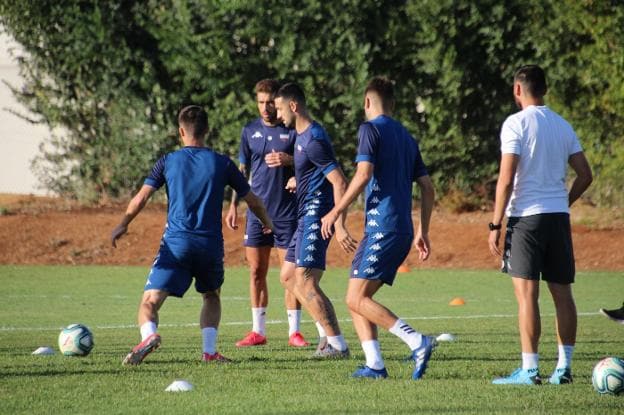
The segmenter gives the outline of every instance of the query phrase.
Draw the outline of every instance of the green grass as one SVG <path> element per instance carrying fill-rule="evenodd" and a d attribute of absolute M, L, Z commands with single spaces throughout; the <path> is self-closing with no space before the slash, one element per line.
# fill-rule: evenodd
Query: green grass
<path fill-rule="evenodd" d="M 0 413 L 104 413 L 109 414 L 146 413 L 317 413 L 581 413 L 620 414 L 624 412 L 624 397 L 600 396 L 591 387 L 591 371 L 596 362 L 605 356 L 623 354 L 624 328 L 596 313 L 600 307 L 617 307 L 624 298 L 624 279 L 618 273 L 579 272 L 574 289 L 579 315 L 579 329 L 573 369 L 576 383 L 564 386 L 518 387 L 492 386 L 491 379 L 515 369 L 519 363 L 519 345 L 516 327 L 516 306 L 509 278 L 495 271 L 426 270 L 399 275 L 394 287 L 382 289 L 377 298 L 420 331 L 432 334 L 447 332 L 457 335 L 457 342 L 443 343 L 436 350 L 424 380 L 410 381 L 411 366 L 402 362 L 409 349 L 395 337 L 381 331 L 380 339 L 390 378 L 379 381 L 349 379 L 349 374 L 364 360 L 343 300 L 347 282 L 345 270 L 330 269 L 321 284 L 332 299 L 354 356 L 352 360 L 331 362 L 307 360 L 313 349 L 295 351 L 287 347 L 285 313 L 276 270 L 270 270 L 271 304 L 268 314 L 268 345 L 252 349 L 236 349 L 233 344 L 250 328 L 246 269 L 228 268 L 223 293 L 223 316 L 219 336 L 219 351 L 237 362 L 230 365 L 207 365 L 200 362 L 201 341 L 197 321 L 201 298 L 191 290 L 183 299 L 169 298 L 161 311 L 162 347 L 137 368 L 121 367 L 121 359 L 138 340 L 135 316 L 147 269 L 139 267 L 104 267 L 0 266 L 0 405 Z M 87 358 L 30 355 L 39 346 L 55 346 L 60 327 L 74 322 L 85 323 L 94 331 L 96 346 Z M 541 347 L 541 374 L 550 375 L 557 359 L 552 302 L 544 285 L 541 302 L 543 329 Z M 186 379 L 196 387 L 191 393 L 165 393 L 164 388 L 176 379 Z M 313 340 L 316 331 L 308 315 L 304 313 L 303 333 Z M 456 295 L 466 299 L 466 306 L 450 307 L 447 303 Z"/>

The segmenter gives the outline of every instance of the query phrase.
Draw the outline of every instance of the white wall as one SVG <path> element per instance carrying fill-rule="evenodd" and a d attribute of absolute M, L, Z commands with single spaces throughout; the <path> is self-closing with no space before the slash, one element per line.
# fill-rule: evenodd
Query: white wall
<path fill-rule="evenodd" d="M 39 125 L 33 125 L 26 121 L 7 111 L 8 108 L 21 113 L 27 112 L 14 98 L 9 88 L 2 82 L 0 86 L 0 193 L 31 194 L 45 195 L 49 193 L 42 189 L 38 188 L 39 183 L 30 168 L 31 161 L 38 152 L 39 145 L 45 137 L 49 137 L 49 132 L 46 127 Z M 8 35 L 4 34 L 0 26 L 0 80 L 5 81 L 15 87 L 20 88 L 24 82 L 19 75 L 18 66 L 9 53 L 9 48 L 17 46 Z"/>

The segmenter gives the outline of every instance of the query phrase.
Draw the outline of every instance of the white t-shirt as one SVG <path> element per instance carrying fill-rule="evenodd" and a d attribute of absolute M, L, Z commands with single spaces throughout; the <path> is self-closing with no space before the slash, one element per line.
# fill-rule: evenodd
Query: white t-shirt
<path fill-rule="evenodd" d="M 583 150 L 571 125 L 559 115 L 545 106 L 530 106 L 508 117 L 503 124 L 501 131 L 501 153 L 506 154 L 515 154 L 519 156 L 512 194 L 506 211 L 507 217 L 520 217 L 544 213 L 569 212 L 568 194 L 565 183 L 569 156 Z"/>

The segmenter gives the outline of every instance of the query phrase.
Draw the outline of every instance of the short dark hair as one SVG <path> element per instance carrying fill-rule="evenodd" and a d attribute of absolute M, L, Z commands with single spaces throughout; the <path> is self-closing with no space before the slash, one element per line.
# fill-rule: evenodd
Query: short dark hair
<path fill-rule="evenodd" d="M 386 109 L 390 109 L 393 107 L 395 98 L 394 97 L 394 89 L 393 82 L 389 79 L 382 76 L 378 76 L 371 79 L 368 83 L 365 90 L 365 94 L 372 92 L 378 95 L 382 102 L 382 106 Z"/>
<path fill-rule="evenodd" d="M 255 86 L 255 93 L 268 93 L 273 95 L 278 91 L 280 87 L 280 83 L 276 80 L 272 79 L 264 79 L 257 82 Z"/>
<path fill-rule="evenodd" d="M 517 69 L 514 75 L 514 80 L 521 84 L 529 95 L 535 98 L 541 98 L 547 93 L 547 85 L 544 71 L 539 65 L 524 65 Z"/>
<path fill-rule="evenodd" d="M 208 130 L 208 119 L 206 111 L 201 107 L 197 105 L 189 105 L 180 110 L 178 117 L 179 126 L 184 128 L 193 138 L 200 139 L 204 137 Z"/>
<path fill-rule="evenodd" d="M 291 83 L 287 83 L 280 87 L 276 95 L 276 98 L 280 98 L 288 100 L 297 102 L 299 104 L 306 105 L 306 99 L 303 90 L 300 86 L 295 83 L 289 82 Z"/>

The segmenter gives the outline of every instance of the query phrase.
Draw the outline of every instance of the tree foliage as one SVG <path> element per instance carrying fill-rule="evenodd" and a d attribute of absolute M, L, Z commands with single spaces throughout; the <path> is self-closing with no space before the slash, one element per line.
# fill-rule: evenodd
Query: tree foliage
<path fill-rule="evenodd" d="M 533 61 L 545 66 L 550 84 L 548 103 L 573 123 L 598 174 L 592 195 L 595 201 L 607 204 L 620 203 L 624 153 L 622 141 L 624 86 L 624 11 L 619 2 L 510 0 L 334 1 L 163 0 L 61 1 L 15 2 L 0 0 L 0 25 L 25 48 L 19 65 L 26 82 L 24 89 L 13 91 L 23 104 L 56 132 L 43 148 L 37 164 L 44 185 L 53 191 L 85 199 L 125 196 L 136 189 L 156 158 L 177 146 L 176 115 L 179 108 L 191 102 L 205 106 L 209 114 L 211 146 L 235 157 L 242 125 L 257 116 L 252 89 L 257 80 L 267 77 L 297 81 L 306 89 L 312 114 L 329 130 L 341 162 L 350 171 L 356 146 L 356 128 L 363 118 L 362 92 L 368 78 L 381 73 L 397 81 L 397 115 L 418 138 L 438 190 L 486 200 L 497 172 L 500 124 L 514 109 L 510 91 L 514 68 Z"/>

